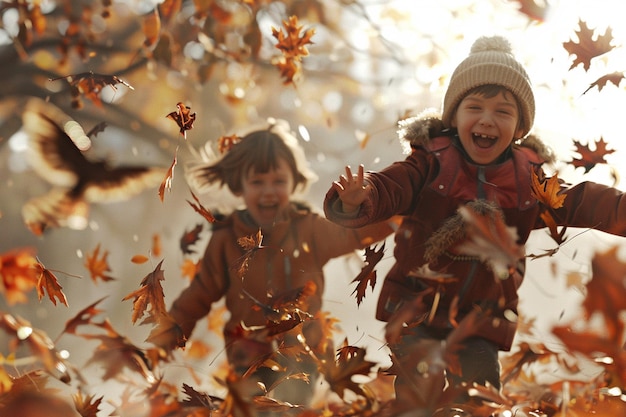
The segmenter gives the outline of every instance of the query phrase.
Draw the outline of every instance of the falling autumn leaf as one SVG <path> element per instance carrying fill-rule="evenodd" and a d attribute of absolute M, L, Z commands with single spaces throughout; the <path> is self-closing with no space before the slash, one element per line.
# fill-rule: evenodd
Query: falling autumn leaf
<path fill-rule="evenodd" d="M 591 262 L 592 270 L 592 276 L 591 280 L 587 285 L 587 294 L 583 303 L 583 306 L 588 317 L 595 313 L 601 314 L 604 318 L 607 329 L 609 333 L 609 338 L 617 340 L 622 337 L 624 330 L 624 324 L 619 315 L 626 310 L 626 286 L 625 282 L 626 274 L 626 263 L 619 259 L 617 252 L 619 247 L 615 246 L 605 252 L 595 254 Z"/>
<path fill-rule="evenodd" d="M 107 274 L 112 271 L 111 270 L 107 260 L 109 252 L 105 250 L 101 256 L 100 251 L 100 244 L 98 244 L 91 254 L 87 254 L 85 265 L 89 272 L 93 282 L 97 283 L 98 278 L 99 279 L 106 282 L 114 280 L 116 279 Z"/>
<path fill-rule="evenodd" d="M 618 88 L 620 84 L 625 77 L 624 72 L 612 72 L 614 73 L 607 74 L 599 78 L 595 81 L 589 85 L 589 87 L 581 94 L 584 95 L 593 88 L 598 86 L 598 91 L 602 91 L 602 90 L 609 82 L 613 84 Z"/>
<path fill-rule="evenodd" d="M 13 249 L 13 250 L 0 254 L 0 293 L 3 293 L 6 300 L 9 305 L 13 305 L 17 303 L 25 303 L 27 300 L 27 293 L 38 285 L 39 280 L 38 267 L 37 269 L 38 262 L 35 256 L 35 249 L 26 247 L 28 248 Z"/>
<path fill-rule="evenodd" d="M 145 352 L 134 344 L 127 338 L 117 332 L 107 318 L 103 323 L 96 324 L 106 333 L 102 334 L 78 334 L 78 336 L 88 340 L 99 340 L 100 343 L 93 352 L 92 356 L 87 361 L 87 365 L 95 363 L 100 363 L 105 372 L 101 379 L 106 381 L 120 374 L 126 368 L 141 375 L 148 380 L 151 381 L 157 380 L 151 370 L 152 365 L 148 361 Z"/>
<path fill-rule="evenodd" d="M 581 144 L 579 141 L 573 140 L 576 147 L 576 152 L 580 154 L 581 158 L 574 158 L 571 163 L 575 168 L 584 167 L 585 174 L 588 172 L 598 164 L 606 163 L 605 156 L 614 152 L 612 149 L 607 149 L 608 142 L 607 144 L 602 137 L 595 143 L 595 150 L 591 151 L 589 144 L 585 145 Z"/>
<path fill-rule="evenodd" d="M 191 259 L 185 258 L 181 266 L 181 276 L 186 278 L 190 280 L 193 280 L 197 274 L 199 270 L 199 262 L 195 262 Z"/>
<path fill-rule="evenodd" d="M 233 266 L 241 278 L 244 277 L 248 269 L 250 260 L 252 259 L 257 251 L 264 248 L 262 245 L 263 236 L 260 228 L 255 235 L 241 237 L 237 239 L 237 243 L 245 252 L 235 263 Z"/>
<path fill-rule="evenodd" d="M 535 20 L 540 22 L 544 22 L 547 15 L 550 9 L 550 6 L 548 2 L 538 2 L 535 0 L 516 0 L 516 2 L 520 4 L 519 11 L 529 17 L 530 19 Z"/>
<path fill-rule="evenodd" d="M 76 334 L 76 330 L 78 326 L 92 324 L 92 318 L 105 311 L 98 309 L 95 307 L 107 297 L 103 297 L 96 301 L 91 304 L 80 311 L 71 319 L 67 321 L 64 329 L 62 333 Z"/>
<path fill-rule="evenodd" d="M 203 229 L 203 225 L 198 223 L 195 227 L 188 231 L 184 232 L 179 241 L 179 245 L 181 250 L 184 255 L 194 254 L 196 250 L 194 250 L 189 247 L 193 245 L 199 240 L 199 236 Z"/>
<path fill-rule="evenodd" d="M 174 169 L 177 163 L 177 156 L 175 155 L 171 164 L 165 175 L 165 176 L 159 188 L 158 194 L 161 201 L 164 202 L 164 196 L 165 190 L 171 191 L 172 183 L 174 175 Z"/>
<path fill-rule="evenodd" d="M 597 35 L 597 39 L 594 40 L 595 31 L 589 28 L 586 22 L 579 20 L 579 30 L 575 32 L 579 42 L 570 40 L 562 44 L 569 54 L 576 57 L 570 68 L 572 69 L 581 64 L 582 64 L 585 71 L 589 70 L 591 60 L 596 57 L 604 54 L 612 50 L 611 42 L 613 41 L 612 31 L 609 26 L 603 35 Z"/>
<path fill-rule="evenodd" d="M 347 389 L 357 394 L 363 395 L 363 389 L 358 383 L 353 380 L 353 376 L 360 375 L 368 376 L 372 369 L 377 364 L 365 359 L 366 351 L 365 349 L 348 345 L 346 340 L 344 340 L 343 346 L 337 350 L 337 360 L 331 346 L 325 353 L 321 365 L 320 370 L 329 384 L 332 391 L 343 398 Z"/>
<path fill-rule="evenodd" d="M 241 141 L 241 137 L 237 135 L 230 135 L 226 136 L 221 136 L 218 140 L 218 151 L 221 155 L 227 152 L 234 146 Z"/>
<path fill-rule="evenodd" d="M 121 84 L 132 90 L 135 90 L 130 84 L 115 75 L 96 74 L 90 71 L 83 73 L 69 75 L 52 79 L 49 81 L 55 81 L 61 79 L 67 80 L 71 87 L 72 101 L 72 107 L 79 109 L 83 107 L 81 96 L 90 100 L 99 107 L 103 106 L 99 95 L 104 87 L 109 86 L 115 91 L 117 90 L 116 85 Z"/>
<path fill-rule="evenodd" d="M 384 255 L 385 242 L 384 241 L 378 250 L 374 247 L 369 247 L 365 249 L 365 264 L 356 278 L 353 279 L 352 283 L 356 282 L 357 285 L 352 294 L 356 293 L 357 301 L 357 306 L 359 306 L 364 298 L 367 287 L 369 285 L 373 291 L 376 283 L 376 272 L 374 269 Z"/>
<path fill-rule="evenodd" d="M 95 398 L 95 395 L 88 395 L 84 396 L 80 391 L 72 396 L 73 398 L 76 411 L 83 417 L 96 417 L 100 407 L 102 401 L 104 397 L 102 396 Z"/>
<path fill-rule="evenodd" d="M 191 113 L 190 107 L 181 102 L 176 104 L 177 110 L 169 113 L 166 117 L 176 122 L 177 126 L 178 124 L 180 134 L 186 139 L 186 131 L 193 129 L 193 124 L 196 118 L 196 113 Z"/>
<path fill-rule="evenodd" d="M 547 178 L 540 178 L 536 172 L 533 172 L 531 178 L 532 196 L 549 208 L 556 209 L 562 207 L 566 197 L 562 192 L 560 181 L 557 175 Z"/>
<path fill-rule="evenodd" d="M 133 307 L 132 322 L 134 323 L 146 314 L 148 316 L 143 323 L 149 323 L 158 322 L 159 317 L 167 314 L 164 299 L 164 292 L 161 283 L 165 278 L 164 273 L 161 267 L 163 260 L 161 260 L 152 272 L 145 276 L 140 283 L 140 289 L 133 291 L 121 300 L 125 301 L 133 298 Z"/>
<path fill-rule="evenodd" d="M 306 45 L 314 43 L 310 40 L 316 31 L 312 28 L 307 30 L 301 34 L 302 27 L 299 23 L 297 16 L 291 15 L 287 21 L 283 21 L 283 25 L 285 32 L 281 29 L 272 28 L 272 34 L 278 41 L 275 47 L 282 52 L 282 56 L 272 62 L 280 71 L 284 84 L 293 84 L 301 72 L 301 59 L 309 54 Z"/>
<path fill-rule="evenodd" d="M 40 301 L 47 291 L 50 300 L 55 306 L 57 300 L 68 307 L 67 299 L 56 276 L 39 262 L 38 261 L 37 268 L 39 271 L 39 277 L 37 286 L 38 297 Z"/>
<path fill-rule="evenodd" d="M 190 191 L 194 200 L 195 200 L 195 203 L 193 203 L 188 200 L 187 201 L 190 206 L 198 213 L 210 223 L 214 223 L 216 220 L 211 211 L 206 208 L 202 205 L 197 197 L 193 192 L 194 191 Z"/>
<path fill-rule="evenodd" d="M 500 279 L 505 279 L 514 273 L 518 263 L 524 256 L 523 247 L 517 243 L 517 234 L 515 229 L 506 225 L 503 215 L 485 215 L 477 213 L 467 206 L 461 206 L 458 211 L 466 222 L 468 240 L 459 245 L 458 250 L 463 253 L 478 257 L 484 262 L 488 263 L 494 272 L 494 276 Z"/>

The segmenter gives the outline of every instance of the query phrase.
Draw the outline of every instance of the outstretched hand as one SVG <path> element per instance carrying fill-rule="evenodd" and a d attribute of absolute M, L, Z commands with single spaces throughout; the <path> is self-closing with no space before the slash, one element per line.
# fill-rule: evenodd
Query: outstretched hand
<path fill-rule="evenodd" d="M 366 189 L 367 186 L 364 182 L 364 166 L 360 164 L 356 175 L 352 173 L 350 166 L 346 166 L 345 175 L 341 175 L 338 181 L 333 181 L 333 187 L 337 192 L 342 203 L 342 207 L 344 212 L 348 213 L 356 211 L 366 198 L 367 194 Z"/>

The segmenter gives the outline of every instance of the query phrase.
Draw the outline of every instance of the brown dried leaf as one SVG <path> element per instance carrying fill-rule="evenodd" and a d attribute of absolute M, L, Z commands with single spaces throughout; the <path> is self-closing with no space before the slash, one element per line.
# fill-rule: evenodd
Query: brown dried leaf
<path fill-rule="evenodd" d="M 594 31 L 589 28 L 586 22 L 579 20 L 579 30 L 575 32 L 578 38 L 578 42 L 571 40 L 562 44 L 568 53 L 576 57 L 570 68 L 570 70 L 581 64 L 586 72 L 590 67 L 590 61 L 595 57 L 605 54 L 613 49 L 611 43 L 613 39 L 612 34 L 612 30 L 609 26 L 603 35 L 598 35 L 596 40 L 594 40 Z"/>
<path fill-rule="evenodd" d="M 94 283 L 99 279 L 106 282 L 114 280 L 116 279 L 106 274 L 111 271 L 110 267 L 108 263 L 107 259 L 109 252 L 105 250 L 100 256 L 100 244 L 98 244 L 92 253 L 87 255 L 85 266 L 88 270 L 90 274 L 91 278 Z"/>
<path fill-rule="evenodd" d="M 68 306 L 67 299 L 57 278 L 51 271 L 46 268 L 39 261 L 36 266 L 39 271 L 39 277 L 37 287 L 38 297 L 40 301 L 47 291 L 49 299 L 53 302 L 55 306 L 57 300 L 67 306 Z"/>
<path fill-rule="evenodd" d="M 376 283 L 376 272 L 374 269 L 384 255 L 385 242 L 383 242 L 377 252 L 375 247 L 369 247 L 365 249 L 365 264 L 358 275 L 352 280 L 352 284 L 356 281 L 357 285 L 352 294 L 356 294 L 357 302 L 357 306 L 359 306 L 364 298 L 368 284 L 373 291 Z"/>
<path fill-rule="evenodd" d="M 152 272 L 145 276 L 140 283 L 141 288 L 132 292 L 123 298 L 122 301 L 134 298 L 133 303 L 133 307 L 132 322 L 134 323 L 146 314 L 149 316 L 141 323 L 158 323 L 162 316 L 166 315 L 167 311 L 164 300 L 164 292 L 160 281 L 165 279 L 163 271 L 161 267 L 163 260 L 161 260 Z"/>

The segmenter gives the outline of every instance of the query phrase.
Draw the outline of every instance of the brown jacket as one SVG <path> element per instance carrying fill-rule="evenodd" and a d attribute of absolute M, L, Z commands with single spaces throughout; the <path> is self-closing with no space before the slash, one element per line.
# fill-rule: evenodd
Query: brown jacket
<path fill-rule="evenodd" d="M 293 205 L 288 220 L 277 223 L 269 230 L 263 230 L 262 249 L 256 250 L 242 279 L 238 271 L 238 266 L 246 252 L 237 242 L 239 238 L 258 234 L 258 228 L 245 221 L 248 216 L 246 211 L 237 211 L 214 225 L 214 229 L 202 260 L 198 275 L 173 303 L 170 312 L 174 319 L 182 328 L 185 337 L 189 337 L 198 321 L 209 313 L 212 303 L 225 296 L 226 306 L 231 315 L 224 328 L 224 332 L 229 362 L 243 370 L 261 355 L 271 352 L 272 346 L 265 340 L 260 340 L 256 343 L 237 343 L 241 337 L 236 334 L 240 323 L 246 327 L 266 325 L 267 319 L 253 299 L 267 306 L 287 291 L 302 287 L 310 281 L 314 284 L 315 294 L 307 298 L 309 305 L 307 313 L 314 314 L 320 310 L 324 288 L 323 267 L 330 259 L 341 256 L 381 240 L 392 233 L 391 225 L 384 222 L 356 230 L 337 225 L 304 207 Z M 319 341 L 319 329 L 315 329 L 314 320 L 309 322 L 305 332 L 308 343 L 312 346 Z"/>
<path fill-rule="evenodd" d="M 411 145 L 411 154 L 403 161 L 397 162 L 379 172 L 366 173 L 365 181 L 370 185 L 368 197 L 354 218 L 341 213 L 336 191 L 331 188 L 327 194 L 324 205 L 326 216 L 336 223 L 350 227 L 359 227 L 398 214 L 405 217 L 396 234 L 394 256 L 396 261 L 385 278 L 378 303 L 377 318 L 386 322 L 404 304 L 426 294 L 417 311 L 429 315 L 436 299 L 432 283 L 414 276 L 420 267 L 450 275 L 457 279 L 440 287 L 435 315 L 430 324 L 438 328 L 451 328 L 450 315 L 453 299 L 458 296 L 457 323 L 476 306 L 494 311 L 497 318 L 477 330 L 478 335 L 493 341 L 503 350 L 510 349 L 517 324 L 505 319 L 505 310 L 517 313 L 518 291 L 524 272 L 524 259 L 520 259 L 517 275 L 496 282 L 492 271 L 476 258 L 458 255 L 454 248 L 465 239 L 457 208 L 464 205 L 494 207 L 503 214 L 506 224 L 516 229 L 519 244 L 525 244 L 531 230 L 546 227 L 539 216 L 542 206 L 531 194 L 531 175 L 533 171 L 540 173 L 542 163 L 551 157 L 545 146 L 536 138 L 529 138 L 511 147 L 496 164 L 479 166 L 469 162 L 453 132 L 442 129 L 438 118 L 416 118 L 405 124 L 400 136 Z M 626 200 L 618 190 L 594 183 L 586 182 L 563 190 L 566 196 L 563 208 L 557 212 L 560 225 L 593 228 L 622 236 L 626 235 Z"/>

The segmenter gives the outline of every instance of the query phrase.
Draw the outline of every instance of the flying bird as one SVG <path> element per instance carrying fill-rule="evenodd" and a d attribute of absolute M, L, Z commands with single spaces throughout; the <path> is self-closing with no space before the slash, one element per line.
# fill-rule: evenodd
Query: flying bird
<path fill-rule="evenodd" d="M 93 160 L 86 157 L 91 145 L 91 140 L 80 125 L 55 105 L 37 98 L 32 98 L 27 102 L 22 117 L 24 131 L 28 137 L 28 159 L 34 171 L 54 187 L 47 193 L 34 198 L 25 203 L 22 209 L 23 220 L 29 229 L 36 235 L 42 235 L 46 229 L 53 227 L 67 227 L 75 229 L 84 229 L 87 224 L 90 203 L 103 203 L 127 200 L 146 189 L 158 186 L 166 174 L 166 169 L 159 167 L 135 166 L 112 166 L 105 159 Z"/>

